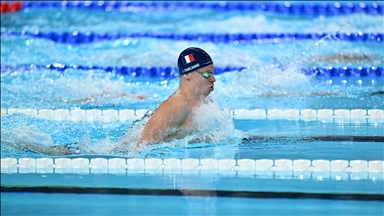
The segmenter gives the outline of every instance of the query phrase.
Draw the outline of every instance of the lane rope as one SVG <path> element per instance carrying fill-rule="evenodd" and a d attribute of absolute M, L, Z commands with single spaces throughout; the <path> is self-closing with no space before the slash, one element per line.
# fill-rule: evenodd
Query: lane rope
<path fill-rule="evenodd" d="M 178 69 L 173 66 L 108 66 L 86 65 L 69 65 L 58 63 L 42 65 L 7 65 L 1 64 L 1 73 L 11 72 L 17 72 L 29 70 L 41 70 L 46 69 L 55 70 L 60 72 L 64 72 L 69 69 L 86 70 L 101 70 L 107 72 L 125 76 L 149 78 L 159 78 L 163 79 L 179 77 Z M 380 77 L 384 76 L 384 67 L 378 67 L 374 66 L 366 67 L 336 67 L 330 66 L 328 67 L 318 67 L 302 68 L 302 73 L 309 76 L 326 77 Z M 247 68 L 243 66 L 235 66 L 229 67 L 215 67 L 215 74 L 218 75 L 226 72 L 241 71 Z"/>
<path fill-rule="evenodd" d="M 295 15 L 296 16 L 329 16 L 346 15 L 356 13 L 363 13 L 376 16 L 384 14 L 382 2 L 312 2 L 308 3 L 292 2 L 246 2 L 224 1 L 217 2 L 183 1 L 177 1 L 173 2 L 165 1 L 150 1 L 146 2 L 124 1 L 25 1 L 23 7 L 25 9 L 30 9 L 50 7 L 63 8 L 81 8 L 93 10 L 103 10 L 107 12 L 121 12 L 119 13 L 130 12 L 161 11 L 192 10 L 210 9 L 212 10 L 229 12 L 230 11 L 249 11 L 275 13 Z"/>
<path fill-rule="evenodd" d="M 18 36 L 16 37 L 24 36 L 47 39 L 60 43 L 79 44 L 86 44 L 111 40 L 116 40 L 124 38 L 150 38 L 174 40 L 181 40 L 202 42 L 225 43 L 230 43 L 235 45 L 244 44 L 275 43 L 290 42 L 300 40 L 342 40 L 354 42 L 372 42 L 381 43 L 384 38 L 384 33 L 380 32 L 375 33 L 359 32 L 327 33 L 323 32 L 311 33 L 232 33 L 234 34 L 224 33 L 220 34 L 214 33 L 159 33 L 139 32 L 135 33 L 113 32 L 99 32 L 101 33 L 87 31 L 87 32 L 74 31 L 72 32 L 42 32 L 38 30 L 31 32 L 23 30 L 21 31 L 14 31 L 10 30 L 1 32 L 1 37 Z"/>
<path fill-rule="evenodd" d="M 272 119 L 303 120 L 326 121 L 351 121 L 355 120 L 366 121 L 384 122 L 384 109 L 350 109 L 275 109 L 236 109 L 232 111 L 233 119 Z M 99 121 L 103 122 L 126 121 L 135 120 L 141 118 L 149 110 L 143 109 L 103 109 L 105 110 L 97 109 L 30 109 L 8 108 L 1 108 L 1 116 L 16 114 L 25 114 L 32 117 L 58 121 Z"/>
<path fill-rule="evenodd" d="M 123 173 L 131 171 L 146 172 L 186 171 L 213 172 L 247 172 L 251 171 L 251 174 L 267 172 L 272 173 L 287 172 L 284 174 L 291 177 L 310 173 L 329 176 L 332 173 L 341 173 L 358 174 L 358 176 L 363 176 L 371 173 L 376 179 L 379 174 L 383 181 L 384 164 L 384 160 L 326 160 L 322 159 L 314 160 L 298 159 L 294 160 L 286 159 L 219 159 L 206 158 L 202 159 L 189 158 L 185 159 L 171 158 L 104 158 L 100 157 L 90 158 L 81 157 L 75 158 L 64 158 L 58 157 L 56 158 L 1 158 L 1 172 L 4 173 Z M 365 179 L 369 178 L 366 175 Z"/>

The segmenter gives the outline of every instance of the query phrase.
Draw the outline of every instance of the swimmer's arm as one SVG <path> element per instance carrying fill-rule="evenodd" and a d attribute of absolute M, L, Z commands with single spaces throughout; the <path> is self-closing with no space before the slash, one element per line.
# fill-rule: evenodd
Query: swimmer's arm
<path fill-rule="evenodd" d="M 128 98 L 134 100 L 142 100 L 148 98 L 148 95 L 141 94 L 125 93 L 112 93 L 104 91 L 101 94 L 97 95 L 91 95 L 90 97 L 82 99 L 76 99 L 72 101 L 75 102 L 93 102 L 97 99 L 96 98 L 103 96 L 104 97 L 108 97 L 111 95 L 118 98 L 124 98 L 122 97 Z"/>
<path fill-rule="evenodd" d="M 48 146 L 40 145 L 36 143 L 35 144 L 31 143 L 11 142 L 6 140 L 2 140 L 0 145 L 7 145 L 14 148 L 21 150 L 26 151 L 37 153 L 40 153 L 52 156 L 72 155 L 77 153 L 71 151 L 64 146 Z"/>
<path fill-rule="evenodd" d="M 274 97 L 291 96 L 310 96 L 327 95 L 342 95 L 346 93 L 343 91 L 337 91 L 333 92 L 329 91 L 306 91 L 304 92 L 284 92 L 278 93 L 268 92 L 261 95 L 261 96 L 266 97 Z"/>
<path fill-rule="evenodd" d="M 154 115 L 149 119 L 142 132 L 141 137 L 137 144 L 137 147 L 143 143 L 152 144 L 162 142 L 165 138 L 173 135 L 174 130 L 179 128 L 188 117 L 189 112 L 190 108 L 188 104 L 185 100 L 179 99 L 174 99 L 171 101 L 167 101 L 162 104 L 158 109 Z"/>

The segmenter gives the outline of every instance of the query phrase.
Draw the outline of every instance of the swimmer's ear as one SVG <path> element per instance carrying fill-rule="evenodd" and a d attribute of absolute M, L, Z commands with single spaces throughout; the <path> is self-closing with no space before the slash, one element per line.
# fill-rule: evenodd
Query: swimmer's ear
<path fill-rule="evenodd" d="M 189 80 L 190 78 L 190 73 L 185 74 L 182 75 L 185 79 Z"/>

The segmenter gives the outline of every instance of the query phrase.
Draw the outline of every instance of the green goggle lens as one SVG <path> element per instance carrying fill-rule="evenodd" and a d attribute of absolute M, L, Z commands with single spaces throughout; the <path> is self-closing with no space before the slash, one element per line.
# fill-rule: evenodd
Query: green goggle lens
<path fill-rule="evenodd" d="M 212 71 L 208 71 L 204 72 L 196 71 L 204 77 L 204 78 L 208 78 L 213 76 L 214 74 L 214 72 Z"/>

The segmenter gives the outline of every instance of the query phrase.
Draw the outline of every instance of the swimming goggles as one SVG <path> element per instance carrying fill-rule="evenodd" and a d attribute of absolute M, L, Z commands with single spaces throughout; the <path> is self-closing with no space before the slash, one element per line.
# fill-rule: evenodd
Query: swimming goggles
<path fill-rule="evenodd" d="M 213 76 L 214 76 L 214 71 L 210 70 L 204 72 L 196 71 L 196 72 L 203 76 L 203 77 L 208 79 L 209 78 Z"/>

